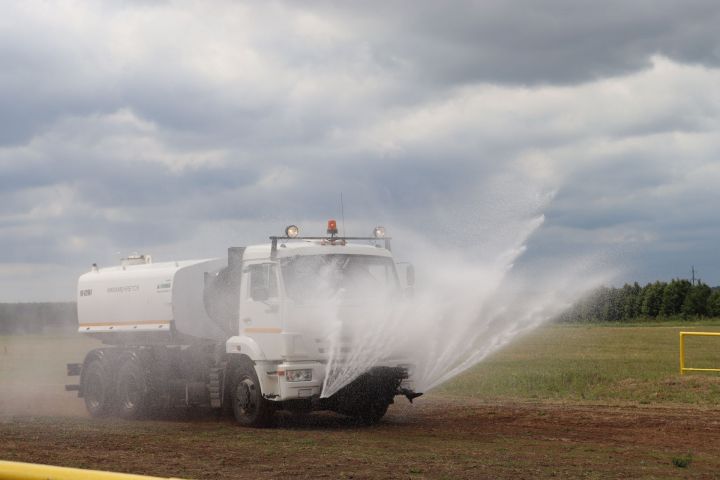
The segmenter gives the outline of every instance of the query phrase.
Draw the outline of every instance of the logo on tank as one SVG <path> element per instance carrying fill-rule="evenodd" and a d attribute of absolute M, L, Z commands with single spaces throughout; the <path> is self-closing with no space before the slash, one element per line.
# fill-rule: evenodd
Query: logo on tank
<path fill-rule="evenodd" d="M 125 286 L 111 287 L 107 288 L 107 293 L 116 293 L 120 294 L 125 293 L 131 293 L 139 291 L 139 285 L 128 285 L 130 286 Z"/>

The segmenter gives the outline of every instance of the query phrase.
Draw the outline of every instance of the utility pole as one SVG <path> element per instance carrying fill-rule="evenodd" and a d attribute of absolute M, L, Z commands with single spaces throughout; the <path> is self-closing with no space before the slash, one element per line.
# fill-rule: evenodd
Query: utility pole
<path fill-rule="evenodd" d="M 695 265 L 691 266 L 692 278 L 692 285 L 695 285 L 695 271 L 694 266 Z"/>

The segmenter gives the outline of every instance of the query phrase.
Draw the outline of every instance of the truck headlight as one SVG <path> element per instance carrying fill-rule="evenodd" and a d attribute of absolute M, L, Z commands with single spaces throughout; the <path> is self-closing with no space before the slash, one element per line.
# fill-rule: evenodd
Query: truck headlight
<path fill-rule="evenodd" d="M 286 370 L 285 376 L 288 382 L 297 382 L 312 381 L 312 369 L 298 369 L 296 370 Z"/>
<path fill-rule="evenodd" d="M 298 236 L 299 232 L 299 228 L 294 225 L 290 225 L 286 227 L 285 232 L 286 237 L 290 238 L 294 238 Z"/>

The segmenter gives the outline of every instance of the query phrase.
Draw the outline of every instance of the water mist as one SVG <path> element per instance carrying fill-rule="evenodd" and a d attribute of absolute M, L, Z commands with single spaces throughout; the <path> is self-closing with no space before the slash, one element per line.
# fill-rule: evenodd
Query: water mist
<path fill-rule="evenodd" d="M 396 243 L 405 243 L 417 267 L 419 283 L 412 296 L 405 294 L 378 298 L 377 291 L 355 296 L 364 298 L 362 303 L 349 308 L 343 306 L 342 292 L 334 292 L 327 301 L 324 333 L 331 346 L 322 396 L 329 397 L 374 366 L 402 363 L 409 366 L 414 391 L 427 392 L 473 366 L 517 337 L 555 316 L 590 289 L 609 278 L 607 273 L 590 259 L 557 261 L 552 268 L 526 268 L 521 272 L 514 267 L 525 252 L 528 239 L 543 225 L 544 218 L 536 204 L 514 211 L 502 210 L 492 224 L 482 223 L 483 231 L 492 232 L 482 239 L 467 232 L 448 231 L 447 238 L 463 238 L 461 242 L 430 241 L 409 230 L 397 232 Z"/>

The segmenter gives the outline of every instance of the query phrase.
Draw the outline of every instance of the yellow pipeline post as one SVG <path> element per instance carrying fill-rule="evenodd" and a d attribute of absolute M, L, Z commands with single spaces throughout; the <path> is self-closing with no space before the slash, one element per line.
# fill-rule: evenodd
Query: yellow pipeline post
<path fill-rule="evenodd" d="M 687 371 L 705 371 L 720 372 L 720 368 L 691 368 L 685 367 L 685 346 L 684 342 L 686 336 L 720 336 L 720 332 L 679 332 L 680 346 L 680 374 L 683 375 Z"/>
<path fill-rule="evenodd" d="M 679 341 L 680 347 L 679 345 L 680 359 L 680 375 L 684 375 L 684 357 L 685 359 L 684 350 L 684 334 L 687 332 L 680 332 L 679 335 Z"/>
<path fill-rule="evenodd" d="M 4 461 L 0 460 L 0 480 L 169 480 L 166 478 L 139 475 L 72 468 L 26 463 Z"/>

